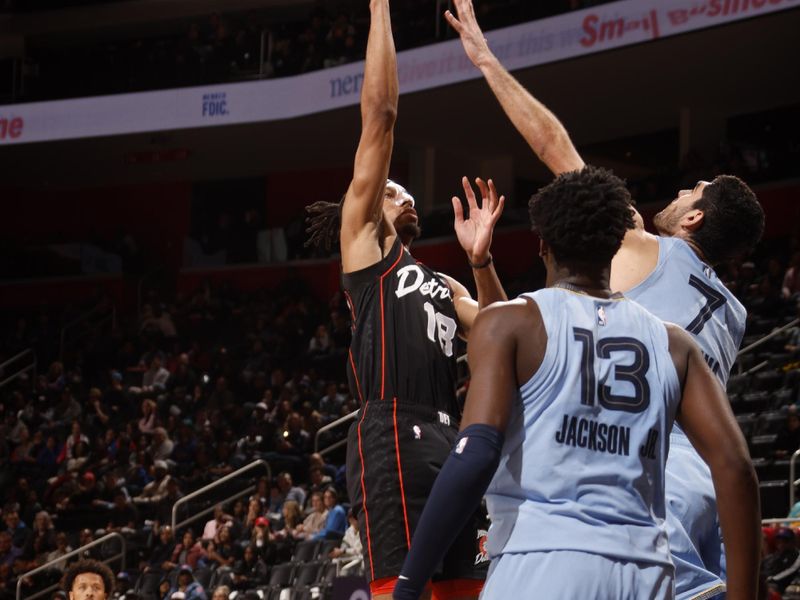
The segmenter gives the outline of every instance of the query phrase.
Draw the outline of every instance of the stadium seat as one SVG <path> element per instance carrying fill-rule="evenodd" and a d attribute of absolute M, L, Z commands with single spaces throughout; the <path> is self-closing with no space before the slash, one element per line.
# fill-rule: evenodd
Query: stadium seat
<path fill-rule="evenodd" d="M 318 552 L 316 558 L 323 561 L 328 560 L 330 552 L 334 549 L 339 547 L 341 543 L 335 540 L 323 540 L 319 547 Z"/>
<path fill-rule="evenodd" d="M 751 457 L 756 458 L 767 458 L 772 456 L 777 436 L 777 434 L 767 434 L 763 435 L 756 435 L 751 438 L 749 444 Z"/>
<path fill-rule="evenodd" d="M 786 414 L 779 410 L 773 410 L 762 413 L 759 417 L 755 432 L 760 435 L 779 433 L 786 422 Z"/>
<path fill-rule="evenodd" d="M 269 594 L 268 599 L 265 594 L 264 600 L 278 600 L 282 589 L 292 587 L 293 575 L 295 565 L 291 563 L 285 563 L 274 566 L 271 570 L 269 580 L 266 588 Z"/>
<path fill-rule="evenodd" d="M 748 391 L 750 382 L 750 375 L 744 374 L 740 375 L 734 375 L 730 377 L 727 383 L 727 390 L 728 394 L 740 394 Z"/>
<path fill-rule="evenodd" d="M 740 414 L 736 416 L 736 419 L 744 436 L 747 438 L 749 438 L 755 426 L 757 419 L 757 415 L 751 412 L 750 413 Z"/>
<path fill-rule="evenodd" d="M 762 391 L 771 392 L 778 389 L 780 387 L 784 377 L 782 372 L 772 370 L 757 373 L 754 377 L 752 383 L 752 387 L 753 391 Z"/>
<path fill-rule="evenodd" d="M 318 549 L 320 545 L 320 541 L 316 540 L 306 540 L 296 544 L 292 555 L 291 562 L 296 564 L 305 563 L 312 561 L 317 557 Z"/>
<path fill-rule="evenodd" d="M 764 391 L 754 391 L 742 395 L 741 400 L 747 412 L 759 413 L 769 408 L 771 397 L 769 393 Z"/>
<path fill-rule="evenodd" d="M 775 480 L 773 481 L 764 481 L 759 483 L 762 518 L 778 518 L 786 516 L 789 510 L 789 485 L 788 480 Z"/>

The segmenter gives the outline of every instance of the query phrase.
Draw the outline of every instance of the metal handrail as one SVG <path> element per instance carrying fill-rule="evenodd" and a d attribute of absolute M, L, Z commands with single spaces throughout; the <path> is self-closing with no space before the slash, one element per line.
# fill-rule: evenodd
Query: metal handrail
<path fill-rule="evenodd" d="M 182 529 L 190 524 L 202 519 L 208 515 L 214 513 L 216 503 L 213 505 L 197 513 L 196 513 L 173 526 L 173 532 Z M 232 502 L 240 498 L 248 495 L 252 493 L 256 490 L 256 486 L 251 485 L 240 492 L 223 500 L 222 503 L 227 503 Z"/>
<path fill-rule="evenodd" d="M 181 498 L 173 504 L 171 519 L 171 524 L 173 533 L 177 531 L 176 522 L 178 507 L 199 496 L 212 489 L 219 487 L 220 485 L 240 476 L 245 472 L 252 470 L 258 467 L 263 467 L 267 470 L 267 475 L 271 480 L 271 469 L 269 464 L 263 459 L 259 459 L 251 463 Z M 197 519 L 192 518 L 182 523 L 178 526 L 183 527 L 186 523 Z"/>
<path fill-rule="evenodd" d="M 14 380 L 18 378 L 23 374 L 29 371 L 33 370 L 32 385 L 35 386 L 36 374 L 38 363 L 35 352 L 32 348 L 28 348 L 7 360 L 0 365 L 0 372 L 4 371 L 4 368 L 22 358 L 29 353 L 32 356 L 33 362 L 17 371 L 2 381 L 0 383 L 0 387 L 2 387 Z"/>
<path fill-rule="evenodd" d="M 800 318 L 796 318 L 789 323 L 771 332 L 762 338 L 742 349 L 737 354 L 737 358 L 741 357 L 741 356 L 750 352 L 775 337 L 800 324 Z M 742 374 L 743 367 L 740 363 L 738 366 L 738 374 Z"/>
<path fill-rule="evenodd" d="M 125 559 L 127 551 L 127 544 L 124 536 L 117 532 L 112 532 L 56 559 L 50 561 L 19 576 L 16 587 L 16 600 L 21 600 L 21 588 L 23 580 L 48 569 L 56 564 L 81 554 L 90 548 L 100 545 L 115 538 L 121 541 L 122 549 L 121 553 L 105 559 L 101 562 L 108 563 L 121 558 L 121 570 L 125 571 Z M 30 596 L 26 596 L 27 600 L 32 600 L 49 593 L 59 587 L 59 584 L 55 584 Z"/>
<path fill-rule="evenodd" d="M 331 430 L 347 422 L 355 419 L 358 413 L 358 409 L 324 426 L 317 431 L 315 435 L 314 448 L 315 453 L 320 452 L 319 447 L 319 439 L 321 434 Z M 322 453 L 330 452 L 334 447 L 329 447 L 322 451 Z"/>

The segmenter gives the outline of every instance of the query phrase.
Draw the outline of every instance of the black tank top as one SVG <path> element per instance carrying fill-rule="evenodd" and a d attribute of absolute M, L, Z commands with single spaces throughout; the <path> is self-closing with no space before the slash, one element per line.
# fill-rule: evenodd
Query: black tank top
<path fill-rule="evenodd" d="M 370 267 L 342 275 L 345 294 L 352 313 L 353 333 L 349 357 L 348 378 L 352 394 L 361 402 L 396 399 L 400 403 L 421 405 L 456 416 L 460 413 L 455 395 L 456 383 L 456 339 L 458 327 L 452 292 L 445 279 L 413 258 L 398 238 L 385 258 Z"/>

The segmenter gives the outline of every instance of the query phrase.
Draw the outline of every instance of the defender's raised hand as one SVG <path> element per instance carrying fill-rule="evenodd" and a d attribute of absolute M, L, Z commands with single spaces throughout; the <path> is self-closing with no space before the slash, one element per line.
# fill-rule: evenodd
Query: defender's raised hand
<path fill-rule="evenodd" d="M 487 61 L 493 57 L 487 41 L 477 21 L 472 0 L 454 0 L 456 10 L 458 17 L 454 16 L 450 10 L 445 11 L 445 17 L 448 22 L 459 35 L 466 54 L 474 65 L 479 68 Z"/>
<path fill-rule="evenodd" d="M 468 213 L 465 218 L 461 200 L 454 196 L 452 200 L 454 211 L 454 227 L 460 244 L 467 254 L 470 262 L 474 264 L 484 263 L 488 258 L 492 240 L 493 230 L 502 213 L 505 202 L 505 196 L 498 197 L 493 181 L 489 178 L 488 183 L 479 178 L 475 180 L 480 192 L 482 200 L 479 206 L 473 189 L 467 177 L 463 177 L 462 182 L 467 202 Z"/>

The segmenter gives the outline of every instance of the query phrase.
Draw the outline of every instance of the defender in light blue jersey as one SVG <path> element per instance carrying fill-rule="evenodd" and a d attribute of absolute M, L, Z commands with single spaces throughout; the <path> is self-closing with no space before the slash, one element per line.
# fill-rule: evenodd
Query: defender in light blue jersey
<path fill-rule="evenodd" d="M 731 599 L 755 598 L 759 556 L 760 523 L 757 484 L 745 442 L 723 392 L 698 347 L 682 328 L 661 321 L 636 303 L 609 291 L 610 261 L 632 221 L 628 194 L 620 180 L 602 169 L 586 168 L 559 176 L 530 200 L 531 219 L 541 238 L 541 254 L 547 268 L 547 289 L 487 308 L 479 314 L 471 335 L 469 353 L 472 378 L 458 442 L 438 477 L 415 534 L 394 598 L 401 600 L 419 597 L 428 577 L 485 490 L 492 523 L 487 546 L 493 560 L 482 596 L 486 600 L 514 598 L 623 599 L 673 598 L 673 568 L 665 530 L 664 477 L 672 422 L 677 419 L 710 467 L 719 496 L 721 522 L 726 535 Z"/>
<path fill-rule="evenodd" d="M 626 293 L 643 283 L 650 291 L 639 298 L 636 292 L 632 295 L 646 308 L 664 320 L 675 322 L 694 334 L 712 368 L 723 382 L 735 356 L 743 329 L 744 313 L 707 267 L 751 250 L 759 240 L 764 227 L 764 214 L 754 195 L 744 182 L 732 176 L 719 176 L 711 182 L 699 182 L 693 190 L 683 190 L 655 221 L 660 235 L 681 238 L 680 251 L 661 246 L 657 237 L 644 233 L 640 216 L 636 214 L 640 228 L 626 236 L 611 268 L 611 289 Z M 676 587 L 678 600 L 717 597 L 724 592 L 725 566 L 719 538 L 714 494 L 708 470 L 681 434 L 673 435 L 673 451 L 667 464 L 667 490 L 671 545 L 676 568 Z M 470 0 L 455 0 L 458 18 L 447 12 L 447 19 L 460 36 L 465 52 L 482 74 L 506 114 L 540 160 L 556 175 L 582 168 L 584 163 L 558 118 L 515 80 L 492 52 L 479 26 Z M 668 262 L 663 273 L 656 271 L 662 256 L 692 258 L 685 251 L 695 252 L 695 264 L 685 272 Z M 698 279 L 689 281 L 693 272 Z M 720 304 L 723 296 L 728 302 Z"/>

